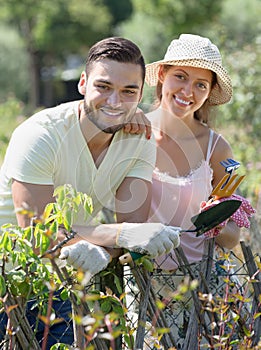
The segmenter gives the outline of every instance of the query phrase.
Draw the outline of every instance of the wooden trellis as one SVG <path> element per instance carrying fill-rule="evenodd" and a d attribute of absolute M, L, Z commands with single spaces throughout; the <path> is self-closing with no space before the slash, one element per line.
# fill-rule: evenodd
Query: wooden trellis
<path fill-rule="evenodd" d="M 209 349 L 214 349 L 212 337 L 204 313 L 210 312 L 204 308 L 198 293 L 209 293 L 208 284 L 210 279 L 212 262 L 213 262 L 214 239 L 205 240 L 205 248 L 199 278 L 199 283 L 197 289 L 191 291 L 193 302 L 193 307 L 187 332 L 183 347 L 184 350 L 198 348 L 198 344 L 199 340 L 198 336 L 200 332 L 210 344 Z M 160 310 L 157 306 L 156 301 L 158 297 L 152 288 L 151 281 L 153 274 L 134 262 L 131 265 L 131 271 L 140 293 L 138 321 L 133 349 L 151 349 L 146 344 L 145 338 L 147 330 L 145 325 L 148 319 L 153 320 L 155 327 L 163 329 L 169 328 L 164 314 L 164 310 Z M 10 291 L 6 294 L 5 305 L 11 309 L 9 316 L 13 326 L 16 331 L 12 334 L 8 334 L 4 343 L 0 344 L 2 350 L 34 350 L 41 349 L 27 320 L 25 314 L 25 305 L 23 300 L 13 297 Z M 252 343 L 253 349 L 259 349 L 258 345 L 261 335 L 261 308 L 260 304 L 261 292 L 260 256 L 257 254 L 253 254 L 251 248 L 246 243 L 242 241 L 241 246 L 244 258 L 244 264 L 253 289 L 250 308 L 254 323 L 253 328 Z M 191 281 L 195 279 L 193 272 L 182 249 L 179 246 L 175 251 L 184 275 L 189 276 Z M 84 325 L 75 323 L 75 344 L 72 348 L 82 350 L 86 349 Z M 82 302 L 79 306 L 73 292 L 70 297 L 72 303 L 73 315 L 82 317 L 91 313 L 87 303 Z M 162 349 L 175 349 L 177 340 L 171 331 L 163 334 L 159 341 L 160 345 Z M 70 278 L 65 267 L 61 269 L 54 263 L 54 267 L 61 280 L 65 284 L 71 285 Z M 96 337 L 91 342 L 95 349 L 102 350 L 110 349 L 110 344 L 103 339 Z M 122 343 L 117 342 L 117 347 L 112 350 L 128 349 L 122 339 Z M 106 279 L 101 283 L 106 287 Z M 253 316 L 259 314 L 258 318 Z M 218 325 L 218 318 L 216 322 Z"/>
<path fill-rule="evenodd" d="M 191 295 L 193 300 L 193 306 L 189 324 L 183 346 L 183 350 L 192 349 L 197 349 L 199 344 L 199 334 L 205 338 L 209 345 L 208 349 L 216 349 L 215 344 L 212 337 L 213 335 L 206 320 L 205 314 L 210 313 L 209 319 L 214 317 L 216 325 L 215 335 L 219 333 L 218 322 L 218 318 L 216 314 L 204 309 L 203 301 L 199 298 L 200 293 L 205 294 L 210 292 L 208 288 L 213 260 L 214 244 L 214 239 L 205 241 L 205 248 L 200 271 L 199 284 L 197 289 L 191 291 Z M 156 304 L 157 296 L 153 290 L 151 283 L 152 274 L 148 273 L 142 266 L 137 266 L 132 262 L 131 270 L 141 294 L 139 303 L 140 303 L 135 349 L 142 349 L 145 343 L 144 339 L 146 330 L 146 319 L 156 320 L 155 326 L 159 328 L 167 328 L 168 326 L 164 315 L 164 311 L 157 309 Z M 249 308 L 251 311 L 251 316 L 254 323 L 252 339 L 252 343 L 253 349 L 260 342 L 261 330 L 261 305 L 260 300 L 261 296 L 260 259 L 258 255 L 254 256 L 249 246 L 242 241 L 241 246 L 244 258 L 246 270 L 254 292 L 249 303 Z M 175 250 L 177 258 L 185 276 L 189 276 L 191 281 L 196 279 L 183 251 L 180 247 Z M 177 340 L 171 331 L 164 334 L 160 341 L 161 349 L 175 349 Z M 146 345 L 145 349 L 153 349 Z M 260 315 L 255 318 L 254 315 Z M 240 316 L 238 322 L 240 323 Z"/>

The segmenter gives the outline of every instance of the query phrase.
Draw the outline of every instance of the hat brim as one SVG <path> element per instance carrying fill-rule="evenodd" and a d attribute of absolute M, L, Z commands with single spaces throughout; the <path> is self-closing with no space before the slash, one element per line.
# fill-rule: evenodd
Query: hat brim
<path fill-rule="evenodd" d="M 145 82 L 150 86 L 156 86 L 158 81 L 158 72 L 160 65 L 186 66 L 207 69 L 212 71 L 216 73 L 217 79 L 217 84 L 213 88 L 208 99 L 210 105 L 219 105 L 224 104 L 230 101 L 233 92 L 232 83 L 230 77 L 225 69 L 221 66 L 216 63 L 207 60 L 199 59 L 189 59 L 184 59 L 168 61 L 164 60 L 154 62 L 146 65 L 146 75 Z"/>

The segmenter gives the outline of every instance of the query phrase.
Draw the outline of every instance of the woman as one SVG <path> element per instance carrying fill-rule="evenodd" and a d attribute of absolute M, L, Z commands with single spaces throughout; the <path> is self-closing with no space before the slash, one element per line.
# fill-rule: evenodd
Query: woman
<path fill-rule="evenodd" d="M 230 145 L 224 138 L 209 127 L 209 116 L 211 107 L 229 102 L 232 96 L 232 86 L 230 77 L 222 65 L 221 55 L 217 47 L 208 39 L 195 35 L 183 34 L 177 39 L 173 40 L 169 46 L 164 59 L 147 65 L 146 70 L 146 82 L 151 86 L 156 86 L 157 103 L 155 109 L 146 116 L 151 122 L 157 145 L 157 153 L 156 168 L 153 174 L 153 188 L 150 221 L 189 229 L 192 225 L 190 218 L 200 211 L 201 203 L 208 201 L 213 188 L 217 185 L 225 174 L 224 169 L 220 162 L 233 157 Z M 182 278 L 176 277 L 179 266 L 175 252 L 156 259 L 157 266 L 162 273 L 154 279 L 153 283 L 158 297 L 169 300 L 169 292 L 175 291 Z M 238 216 L 243 216 L 244 226 L 250 227 L 247 219 L 254 211 L 247 201 L 241 198 L 242 202 L 240 212 L 221 229 L 216 230 L 216 242 L 219 247 L 231 249 L 239 242 L 240 232 Z M 197 270 L 202 257 L 205 238 L 214 232 L 197 237 L 195 233 L 182 233 L 181 238 L 181 245 L 194 273 L 198 276 Z M 165 310 L 166 315 L 179 337 L 177 346 L 181 348 L 184 341 L 190 314 L 189 306 L 178 303 L 171 303 Z M 180 317 L 173 321 L 173 315 L 179 313 L 183 307 Z M 214 272 L 212 278 L 213 285 L 217 284 Z"/>

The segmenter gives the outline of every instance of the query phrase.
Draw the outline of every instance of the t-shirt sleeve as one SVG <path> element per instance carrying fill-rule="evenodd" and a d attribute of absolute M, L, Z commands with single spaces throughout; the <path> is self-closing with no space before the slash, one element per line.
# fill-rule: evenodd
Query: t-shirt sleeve
<path fill-rule="evenodd" d="M 138 148 L 140 152 L 139 152 L 134 165 L 129 171 L 126 177 L 135 177 L 140 178 L 146 180 L 150 182 L 152 181 L 152 173 L 155 167 L 156 157 L 156 147 L 155 140 L 152 136 L 151 140 L 146 140 L 144 136 L 138 147 Z"/>
<path fill-rule="evenodd" d="M 8 147 L 6 156 L 7 162 L 6 175 L 11 179 L 15 179 L 19 181 L 35 184 L 44 184 L 48 185 L 53 184 L 53 178 L 55 159 L 55 151 L 54 142 L 45 128 L 37 124 L 25 124 L 17 128 L 14 132 L 12 136 Z"/>

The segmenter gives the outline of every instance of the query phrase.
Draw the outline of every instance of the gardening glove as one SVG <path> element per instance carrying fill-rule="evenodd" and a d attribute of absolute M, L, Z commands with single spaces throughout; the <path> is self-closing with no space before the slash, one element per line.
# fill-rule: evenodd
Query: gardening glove
<path fill-rule="evenodd" d="M 90 277 L 96 274 L 105 269 L 111 260 L 110 254 L 103 248 L 99 246 L 93 244 L 84 240 L 78 242 L 69 246 L 62 247 L 59 258 L 64 260 L 66 259 L 67 264 L 71 265 L 76 269 L 80 269 L 85 272 L 89 272 Z"/>
<path fill-rule="evenodd" d="M 238 227 L 243 227 L 248 228 L 250 227 L 250 223 L 249 218 L 253 216 L 253 215 L 256 211 L 255 210 L 247 199 L 239 195 L 234 194 L 229 198 L 231 199 L 238 200 L 242 202 L 241 206 L 238 209 L 231 217 L 231 221 L 232 220 L 236 223 Z M 222 201 L 227 200 L 226 198 L 221 198 Z"/>
<path fill-rule="evenodd" d="M 241 201 L 241 205 L 240 206 L 235 213 L 232 214 L 232 216 L 220 224 L 216 227 L 208 231 L 204 234 L 207 237 L 214 237 L 218 235 L 223 227 L 226 225 L 229 220 L 231 220 L 235 222 L 237 226 L 241 228 L 243 227 L 248 228 L 250 227 L 250 223 L 249 218 L 256 212 L 254 208 L 253 208 L 248 200 L 243 197 L 239 195 L 234 194 L 229 197 L 223 197 L 218 199 L 218 200 L 206 202 L 202 202 L 201 204 L 201 208 L 203 211 L 209 209 L 209 208 L 214 206 L 219 203 L 228 200 L 237 200 Z"/>
<path fill-rule="evenodd" d="M 140 253 L 152 257 L 160 256 L 169 252 L 180 244 L 180 238 L 179 236 L 181 228 L 179 227 L 173 227 L 164 225 L 160 223 L 123 223 L 117 234 L 116 241 L 117 247 L 121 247 L 129 250 L 135 252 Z"/>

